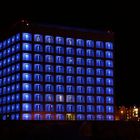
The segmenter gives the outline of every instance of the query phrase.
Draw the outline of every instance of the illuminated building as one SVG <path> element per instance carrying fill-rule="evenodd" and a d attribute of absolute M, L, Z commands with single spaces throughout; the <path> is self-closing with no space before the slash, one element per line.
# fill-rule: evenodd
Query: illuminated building
<path fill-rule="evenodd" d="M 113 35 L 112 33 L 92 31 L 61 27 L 31 25 L 27 24 L 22 27 L 17 29 L 1 40 L 0 47 L 0 113 L 4 121 L 8 119 L 13 120 L 114 120 L 114 75 L 113 71 L 114 67 L 113 62 Z"/>

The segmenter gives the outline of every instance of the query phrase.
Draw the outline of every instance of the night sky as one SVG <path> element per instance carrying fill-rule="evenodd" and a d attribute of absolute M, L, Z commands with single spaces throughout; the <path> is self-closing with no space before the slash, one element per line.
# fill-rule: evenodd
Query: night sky
<path fill-rule="evenodd" d="M 122 3 L 118 4 L 113 3 L 109 5 L 105 4 L 105 5 L 100 3 L 95 5 L 96 4 L 90 3 L 86 4 L 84 3 L 80 5 L 73 3 L 69 3 L 68 0 L 66 4 L 60 6 L 59 2 L 57 8 L 53 7 L 53 3 L 41 4 L 37 3 L 34 5 L 26 5 L 26 2 L 22 7 L 14 6 L 18 9 L 14 10 L 12 8 L 8 9 L 8 13 L 3 12 L 4 8 L 0 9 L 0 28 L 6 27 L 6 26 L 11 24 L 21 19 L 26 19 L 30 21 L 41 23 L 47 23 L 59 25 L 71 26 L 105 31 L 110 30 L 115 33 L 114 39 L 115 39 L 115 80 L 116 94 L 115 92 L 117 106 L 118 105 L 140 105 L 140 74 L 139 75 L 140 70 L 139 66 L 140 62 L 140 54 L 139 50 L 140 44 L 139 42 L 140 38 L 139 32 L 140 28 L 139 15 L 137 9 L 131 4 L 123 5 Z M 54 4 L 57 5 L 57 3 Z"/>

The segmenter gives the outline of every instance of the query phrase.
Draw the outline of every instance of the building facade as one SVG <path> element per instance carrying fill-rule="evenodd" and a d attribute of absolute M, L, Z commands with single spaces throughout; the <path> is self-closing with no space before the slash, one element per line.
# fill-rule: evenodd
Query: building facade
<path fill-rule="evenodd" d="M 104 32 L 98 32 L 68 28 L 43 26 L 30 26 L 26 24 L 23 28 L 12 33 L 1 40 L 0 47 L 0 115 L 3 120 L 114 120 L 114 86 L 113 41 L 113 34 Z"/>

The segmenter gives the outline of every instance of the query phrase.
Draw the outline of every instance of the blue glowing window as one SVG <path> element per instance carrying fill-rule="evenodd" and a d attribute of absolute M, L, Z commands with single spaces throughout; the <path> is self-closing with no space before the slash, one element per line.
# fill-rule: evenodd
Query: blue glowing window
<path fill-rule="evenodd" d="M 77 112 L 85 112 L 85 106 L 83 105 L 77 105 L 76 110 L 77 108 Z"/>
<path fill-rule="evenodd" d="M 109 104 L 113 104 L 114 102 L 114 98 L 110 96 L 107 96 L 106 99 L 106 103 Z"/>
<path fill-rule="evenodd" d="M 56 66 L 56 73 L 64 73 L 64 67 L 62 66 Z"/>
<path fill-rule="evenodd" d="M 43 36 L 39 34 L 34 34 L 34 41 L 37 42 L 43 42 Z"/>
<path fill-rule="evenodd" d="M 60 75 L 57 75 L 56 78 L 56 82 L 60 83 L 64 83 L 64 76 Z"/>
<path fill-rule="evenodd" d="M 86 40 L 86 47 L 91 48 L 95 47 L 94 46 L 94 41 L 92 40 Z"/>
<path fill-rule="evenodd" d="M 35 54 L 34 57 L 34 61 L 37 62 L 42 62 L 43 60 L 43 56 L 40 54 Z"/>
<path fill-rule="evenodd" d="M 94 94 L 94 87 L 90 86 L 87 86 L 86 91 L 87 94 Z"/>
<path fill-rule="evenodd" d="M 113 50 L 113 44 L 111 42 L 107 42 L 105 43 L 106 49 Z"/>
<path fill-rule="evenodd" d="M 48 53 L 54 53 L 54 49 L 53 46 L 50 45 L 46 45 L 45 48 L 45 52 Z"/>
<path fill-rule="evenodd" d="M 15 117 L 16 120 L 19 120 L 20 116 L 19 118 L 19 114 L 16 114 Z"/>
<path fill-rule="evenodd" d="M 96 115 L 96 120 L 104 120 L 104 115 Z"/>
<path fill-rule="evenodd" d="M 78 48 L 76 50 L 77 55 L 80 56 L 84 56 L 84 49 Z"/>
<path fill-rule="evenodd" d="M 0 77 L 2 77 L 2 71 L 0 71 Z"/>
<path fill-rule="evenodd" d="M 64 38 L 62 37 L 57 36 L 56 39 L 56 44 L 60 44 L 63 45 L 64 43 Z"/>
<path fill-rule="evenodd" d="M 63 64 L 64 64 L 64 57 L 62 56 L 56 56 L 56 63 Z"/>
<path fill-rule="evenodd" d="M 12 57 L 11 59 L 13 64 L 15 61 L 15 56 L 16 55 L 12 56 Z"/>
<path fill-rule="evenodd" d="M 108 67 L 112 68 L 113 66 L 113 61 L 109 60 L 106 60 L 106 67 Z"/>
<path fill-rule="evenodd" d="M 69 104 L 67 105 L 66 106 L 66 111 L 69 112 L 74 112 L 75 110 L 74 105 Z"/>
<path fill-rule="evenodd" d="M 15 85 L 12 85 L 11 90 L 11 92 L 15 92 Z"/>
<path fill-rule="evenodd" d="M 31 101 L 32 99 L 32 97 L 30 93 L 23 93 L 22 96 L 22 101 Z"/>
<path fill-rule="evenodd" d="M 74 67 L 70 66 L 67 66 L 66 69 L 67 74 L 74 74 Z"/>
<path fill-rule="evenodd" d="M 74 76 L 67 76 L 66 78 L 66 82 L 69 83 L 74 83 Z"/>
<path fill-rule="evenodd" d="M 84 86 L 77 86 L 76 89 L 77 93 L 81 93 L 81 94 L 85 93 L 85 89 Z"/>
<path fill-rule="evenodd" d="M 3 78 L 3 85 L 5 85 L 6 84 L 6 78 Z M 13 83 L 14 81 L 12 81 Z M 14 76 L 11 76 L 14 77 Z M 13 80 L 13 79 L 12 80 Z M 2 83 L 1 84 L 2 84 Z"/>
<path fill-rule="evenodd" d="M 12 46 L 11 51 L 13 53 L 15 53 L 16 49 L 15 46 Z"/>
<path fill-rule="evenodd" d="M 100 68 L 97 68 L 96 71 L 96 75 L 99 76 L 104 76 L 104 70 Z"/>
<path fill-rule="evenodd" d="M 7 44 L 8 46 L 11 45 L 11 39 L 10 37 L 7 41 Z"/>
<path fill-rule="evenodd" d="M 0 89 L 0 95 L 2 95 L 3 94 L 2 89 L 1 87 Z"/>
<path fill-rule="evenodd" d="M 11 80 L 12 83 L 15 82 L 15 75 L 12 75 Z M 6 77 L 5 79 L 2 80 L 6 82 Z"/>
<path fill-rule="evenodd" d="M 56 92 L 64 92 L 64 86 L 62 85 L 56 85 Z"/>
<path fill-rule="evenodd" d="M 104 102 L 104 97 L 102 96 L 97 96 L 96 99 L 96 103 L 101 104 L 105 103 Z"/>
<path fill-rule="evenodd" d="M 16 91 L 19 91 L 20 89 L 20 84 L 16 84 Z"/>
<path fill-rule="evenodd" d="M 22 40 L 27 41 L 32 41 L 32 34 L 28 33 L 22 33 Z"/>
<path fill-rule="evenodd" d="M 0 68 L 2 68 L 2 61 L 0 61 Z"/>
<path fill-rule="evenodd" d="M 6 87 L 3 87 L 3 94 L 6 94 Z"/>
<path fill-rule="evenodd" d="M 12 45 L 15 41 L 15 36 L 12 36 L 11 41 L 12 41 Z"/>
<path fill-rule="evenodd" d="M 107 52 L 104 54 L 106 54 L 106 58 L 113 58 L 113 52 L 109 51 L 105 51 Z"/>
<path fill-rule="evenodd" d="M 112 78 L 113 74 L 113 70 L 111 69 L 106 69 L 106 76 L 111 76 Z"/>
<path fill-rule="evenodd" d="M 22 59 L 28 61 L 32 61 L 32 55 L 29 53 L 23 53 L 22 55 Z"/>
<path fill-rule="evenodd" d="M 16 71 L 19 71 L 20 69 L 20 64 L 16 64 Z M 29 64 L 27 63 L 22 63 L 25 64 Z M 23 68 L 23 70 L 24 70 L 24 69 Z"/>
<path fill-rule="evenodd" d="M 4 66 L 8 65 L 6 63 L 6 59 L 4 59 L 3 62 L 3 66 Z"/>
<path fill-rule="evenodd" d="M 106 85 L 111 86 L 113 86 L 114 83 L 112 78 L 106 78 Z"/>
<path fill-rule="evenodd" d="M 77 76 L 76 80 L 77 84 L 84 84 L 85 82 L 85 80 L 83 76 Z"/>
<path fill-rule="evenodd" d="M 53 112 L 54 110 L 54 106 L 51 104 L 46 104 L 45 107 L 45 111 L 49 112 Z"/>
<path fill-rule="evenodd" d="M 0 88 L 2 85 L 2 79 L 0 79 Z"/>
<path fill-rule="evenodd" d="M 9 85 L 7 88 L 7 93 L 10 93 L 11 91 L 11 87 Z"/>
<path fill-rule="evenodd" d="M 75 102 L 75 99 L 74 95 L 66 95 L 66 102 L 72 102 L 70 103 Z"/>
<path fill-rule="evenodd" d="M 54 86 L 50 84 L 46 84 L 45 87 L 45 91 L 48 92 L 54 92 Z"/>
<path fill-rule="evenodd" d="M 74 58 L 72 57 L 66 57 L 66 63 L 69 64 L 74 64 Z"/>
<path fill-rule="evenodd" d="M 94 51 L 91 49 L 87 49 L 86 51 L 86 55 L 90 57 L 93 57 L 94 55 Z"/>
<path fill-rule="evenodd" d="M 10 55 L 11 53 L 11 48 L 8 48 L 7 51 L 7 55 Z M 2 55 L 2 54 L 1 53 L 1 55 Z"/>
<path fill-rule="evenodd" d="M 20 54 L 16 54 L 16 59 L 15 57 L 16 61 L 20 61 Z"/>
<path fill-rule="evenodd" d="M 3 97 L 3 104 L 7 103 L 6 102 L 6 97 Z M 14 95 L 14 97 L 15 97 L 15 96 Z M 12 101 L 13 101 L 13 100 L 12 99 Z"/>
<path fill-rule="evenodd" d="M 34 101 L 38 102 L 42 102 L 43 100 L 43 95 L 41 94 L 34 94 Z"/>
<path fill-rule="evenodd" d="M 43 52 L 43 48 L 42 45 L 39 44 L 35 44 L 34 47 L 34 51 L 37 52 Z"/>
<path fill-rule="evenodd" d="M 7 75 L 6 71 L 6 67 L 4 70 L 3 68 L 3 76 Z M 10 67 L 12 68 L 12 74 L 15 70 L 15 66 Z"/>
<path fill-rule="evenodd" d="M 45 77 L 45 82 L 54 82 L 54 76 L 52 75 L 46 74 Z"/>
<path fill-rule="evenodd" d="M 87 77 L 86 79 L 86 83 L 88 84 L 92 84 L 90 85 L 94 84 L 94 78 L 92 77 Z"/>
<path fill-rule="evenodd" d="M 94 106 L 92 105 L 87 105 L 87 112 L 93 113 L 95 110 Z"/>
<path fill-rule="evenodd" d="M 32 74 L 28 73 L 23 73 L 22 76 L 23 81 L 31 81 L 32 79 Z"/>
<path fill-rule="evenodd" d="M 4 50 L 3 53 L 3 58 L 6 57 L 6 50 Z"/>
<path fill-rule="evenodd" d="M 45 43 L 54 43 L 54 37 L 49 35 L 46 35 L 45 38 Z"/>
<path fill-rule="evenodd" d="M 62 104 L 56 104 L 56 111 L 59 112 L 64 112 L 64 105 Z"/>
<path fill-rule="evenodd" d="M 84 65 L 85 63 L 84 58 L 76 58 L 76 64 L 79 65 Z"/>
<path fill-rule="evenodd" d="M 16 111 L 20 111 L 20 104 L 16 104 Z"/>
<path fill-rule="evenodd" d="M 102 105 L 97 105 L 96 108 L 96 112 L 101 113 L 105 112 L 104 111 L 104 106 Z"/>
<path fill-rule="evenodd" d="M 96 62 L 96 66 L 103 67 L 104 65 L 104 61 L 99 59 L 97 59 Z"/>
<path fill-rule="evenodd" d="M 94 66 L 94 60 L 92 59 L 86 59 L 86 65 L 89 66 Z"/>
<path fill-rule="evenodd" d="M 114 107 L 112 106 L 106 106 L 106 113 L 114 113 Z"/>
<path fill-rule="evenodd" d="M 54 95 L 52 94 L 46 94 L 45 97 L 45 101 L 48 102 L 53 102 L 54 100 Z"/>
<path fill-rule="evenodd" d="M 20 73 L 16 74 L 16 81 L 19 81 L 20 79 L 20 74 L 18 74 Z"/>
<path fill-rule="evenodd" d="M 79 46 L 84 47 L 84 40 L 82 39 L 76 39 L 76 45 Z"/>
<path fill-rule="evenodd" d="M 104 45 L 102 41 L 96 41 L 96 48 L 104 48 Z"/>
<path fill-rule="evenodd" d="M 114 120 L 114 116 L 112 115 L 106 115 L 106 120 L 109 121 L 113 121 Z"/>
<path fill-rule="evenodd" d="M 34 64 L 34 71 L 37 72 L 42 72 L 43 70 L 43 66 L 40 64 Z"/>
<path fill-rule="evenodd" d="M 54 72 L 54 67 L 51 65 L 45 65 L 45 72 Z"/>
<path fill-rule="evenodd" d="M 34 84 L 34 91 L 38 92 L 42 92 L 43 90 L 43 85 L 39 84 Z"/>
<path fill-rule="evenodd" d="M 34 111 L 41 112 L 39 111 L 43 111 L 43 105 L 41 104 L 34 104 Z"/>
<path fill-rule="evenodd" d="M 18 44 L 20 43 L 16 44 L 16 52 L 20 51 L 20 44 Z"/>
<path fill-rule="evenodd" d="M 52 114 L 46 114 L 45 117 L 46 120 L 54 120 L 54 115 Z"/>
<path fill-rule="evenodd" d="M 11 109 L 10 110 L 10 105 L 8 105 L 7 108 L 7 113 L 9 113 Z"/>
<path fill-rule="evenodd" d="M 7 40 L 3 41 L 3 48 L 5 48 L 7 44 L 6 41 Z"/>
<path fill-rule="evenodd" d="M 34 114 L 34 120 L 42 120 L 42 115 L 40 114 Z"/>
<path fill-rule="evenodd" d="M 22 106 L 22 111 L 32 111 L 32 105 L 29 103 L 23 103 Z"/>
<path fill-rule="evenodd" d="M 72 38 L 66 38 L 66 45 L 73 46 L 74 46 L 74 39 Z"/>
<path fill-rule="evenodd" d="M 32 69 L 32 65 L 29 63 L 23 63 L 22 68 L 24 71 L 31 71 Z"/>
<path fill-rule="evenodd" d="M 76 73 L 79 74 L 80 74 L 84 75 L 85 71 L 86 70 L 82 67 L 77 67 L 76 69 Z"/>
<path fill-rule="evenodd" d="M 107 87 L 106 90 L 106 94 L 112 95 L 113 93 L 114 95 L 114 89 L 111 87 Z"/>
<path fill-rule="evenodd" d="M 74 93 L 75 91 L 75 90 L 74 86 L 70 85 L 67 85 L 66 88 L 66 92 L 69 93 Z"/>
<path fill-rule="evenodd" d="M 2 48 L 2 43 L 0 41 L 0 51 Z"/>
<path fill-rule="evenodd" d="M 43 80 L 43 75 L 41 74 L 34 74 L 34 81 L 38 82 L 42 82 Z"/>
<path fill-rule="evenodd" d="M 87 96 L 87 101 L 86 99 L 87 103 L 94 103 L 94 97 L 92 96 Z"/>
<path fill-rule="evenodd" d="M 27 113 L 23 114 L 22 115 L 22 120 L 31 120 L 32 118 L 31 114 Z"/>
<path fill-rule="evenodd" d="M 68 47 L 66 49 L 66 54 L 69 55 L 74 55 L 74 48 Z"/>
<path fill-rule="evenodd" d="M 85 101 L 85 97 L 81 95 L 78 95 L 77 97 L 77 101 L 76 99 L 77 103 L 84 103 Z"/>
<path fill-rule="evenodd" d="M 32 85 L 28 83 L 23 83 L 22 86 L 22 90 L 25 91 L 32 91 Z"/>
<path fill-rule="evenodd" d="M 52 63 L 54 62 L 54 57 L 51 55 L 45 55 L 45 62 Z"/>
<path fill-rule="evenodd" d="M 96 50 L 96 57 L 98 57 L 103 58 L 104 56 L 104 52 L 101 50 Z"/>
<path fill-rule="evenodd" d="M 95 116 L 90 114 L 87 115 L 87 120 L 95 120 Z"/>
<path fill-rule="evenodd" d="M 94 69 L 92 68 L 87 68 L 86 70 L 86 74 L 89 75 L 94 75 Z"/>
<path fill-rule="evenodd" d="M 14 103 L 11 107 L 12 112 L 15 112 L 15 105 Z"/>
<path fill-rule="evenodd" d="M 56 97 L 56 102 L 64 102 L 64 96 L 59 94 L 57 94 Z"/>
<path fill-rule="evenodd" d="M 27 51 L 32 51 L 32 45 L 28 43 L 23 43 L 22 46 L 22 50 Z"/>
<path fill-rule="evenodd" d="M 11 57 L 7 58 L 7 64 L 9 65 L 11 62 Z"/>
<path fill-rule="evenodd" d="M 64 54 L 64 47 L 60 46 L 56 46 L 56 53 L 59 54 Z"/>
<path fill-rule="evenodd" d="M 96 85 L 104 85 L 104 79 L 102 78 L 98 78 L 97 76 L 96 81 Z"/>
<path fill-rule="evenodd" d="M 76 120 L 85 120 L 85 116 L 82 114 L 77 114 L 76 118 L 78 119 Z"/>
<path fill-rule="evenodd" d="M 64 115 L 62 114 L 56 114 L 56 120 L 64 120 Z"/>

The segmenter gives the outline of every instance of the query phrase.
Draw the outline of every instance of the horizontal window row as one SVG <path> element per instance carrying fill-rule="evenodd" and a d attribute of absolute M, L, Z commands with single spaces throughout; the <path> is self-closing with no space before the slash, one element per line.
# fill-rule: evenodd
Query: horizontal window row
<path fill-rule="evenodd" d="M 8 74 L 12 74 L 16 72 L 20 71 L 20 64 L 18 63 L 19 64 L 15 64 L 6 68 L 3 68 L 3 70 L 0 70 L 0 77 L 10 75 Z"/>
<path fill-rule="evenodd" d="M 86 96 L 86 97 L 82 95 L 75 95 L 77 96 L 71 95 L 66 95 L 66 102 L 68 102 L 75 103 L 73 102 L 82 103 L 86 103 L 84 102 L 91 103 L 102 103 L 106 102 L 108 104 L 113 104 L 114 102 L 114 98 L 110 96 L 107 96 L 104 100 L 104 97 L 102 96 L 95 96 L 97 97 L 91 96 Z M 45 101 L 48 102 L 55 102 L 53 101 L 60 102 L 65 102 L 65 96 L 62 94 L 57 94 L 56 96 L 53 94 L 45 94 Z M 22 100 L 25 101 L 32 101 L 32 95 L 29 93 L 25 93 L 23 94 L 22 95 Z M 34 101 L 44 102 L 43 101 L 43 95 L 41 94 L 34 94 Z M 5 99 L 6 101 L 6 96 L 5 98 L 4 96 L 5 100 L 3 98 L 3 101 L 5 101 L 4 103 L 6 103 Z"/>
<path fill-rule="evenodd" d="M 0 51 L 3 47 L 3 49 L 11 45 L 12 44 L 13 44 L 19 41 L 20 39 L 20 34 L 19 33 L 15 35 L 14 35 L 6 40 L 5 40 L 2 42 L 0 42 Z"/>
<path fill-rule="evenodd" d="M 98 115 L 89 114 L 85 115 L 81 114 L 65 114 L 67 115 L 61 114 L 55 114 L 57 115 L 52 114 L 48 114 L 48 113 L 44 115 L 37 113 L 36 113 L 33 115 L 32 115 L 29 113 L 23 113 L 22 116 L 22 120 L 33 120 L 31 119 L 36 120 L 101 120 L 114 121 L 114 115 L 100 115 L 96 114 Z M 6 115 L 3 115 L 2 119 L 5 120 L 19 120 L 20 118 L 19 114 L 12 114 L 10 117 Z"/>
<path fill-rule="evenodd" d="M 8 94 L 16 92 L 19 92 L 20 90 L 20 84 L 14 84 L 10 85 L 6 87 L 7 86 L 0 88 L 0 95 L 4 94 Z"/>

